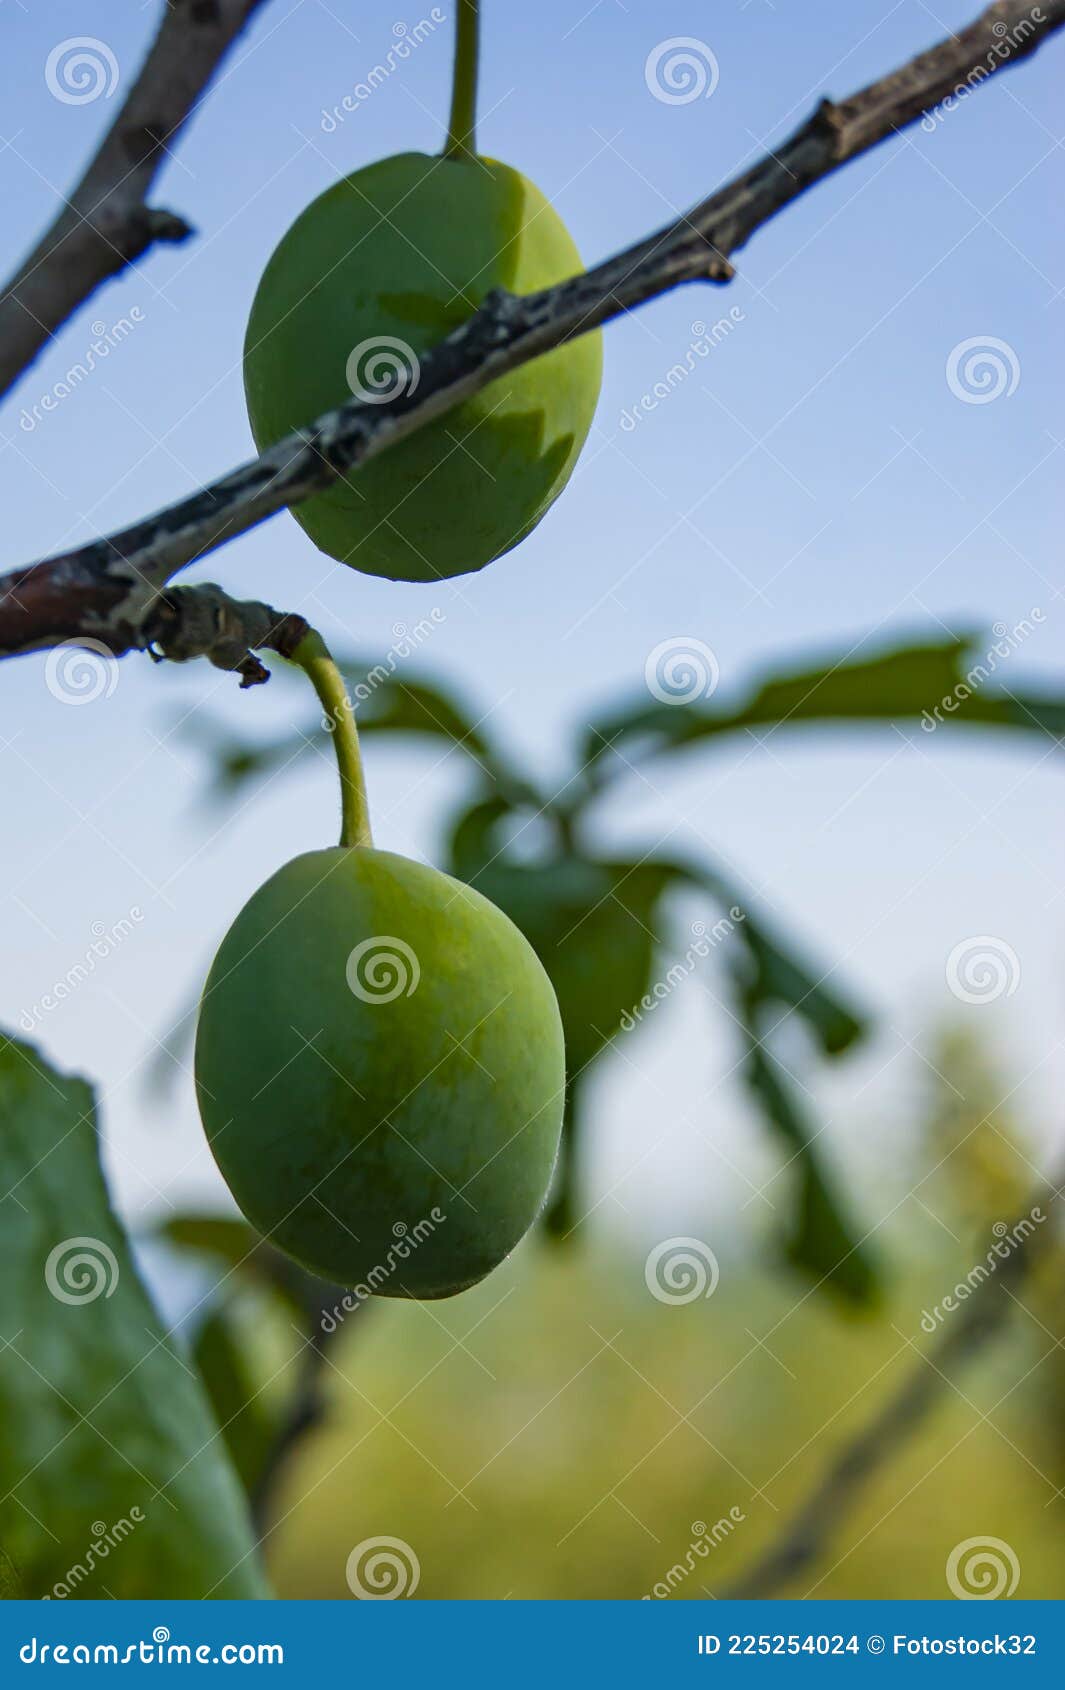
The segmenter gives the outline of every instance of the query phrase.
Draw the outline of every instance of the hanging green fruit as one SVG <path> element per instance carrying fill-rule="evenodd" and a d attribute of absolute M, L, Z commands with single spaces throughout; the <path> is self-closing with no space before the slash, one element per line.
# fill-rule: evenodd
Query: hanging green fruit
<path fill-rule="evenodd" d="M 339 677 L 319 639 L 312 634 L 297 653 L 333 720 L 345 804 L 341 846 L 305 854 L 286 864 L 252 896 L 224 938 L 206 984 L 197 1030 L 196 1077 L 200 1110 L 212 1151 L 236 1201 L 253 1227 L 314 1272 L 363 1292 L 421 1298 L 446 1297 L 476 1282 L 502 1261 L 530 1227 L 545 1203 L 558 1151 L 565 1083 L 562 1027 L 554 992 L 532 948 L 507 916 L 476 891 L 442 872 L 372 847 L 354 724 Z"/>
<path fill-rule="evenodd" d="M 458 13 L 455 86 L 449 140 L 442 156 L 402 153 L 352 173 L 324 192 L 297 218 L 269 260 L 252 306 L 244 352 L 245 389 L 252 432 L 261 450 L 356 394 L 373 402 L 416 386 L 424 353 L 472 315 L 490 291 L 532 292 L 559 282 L 583 268 L 576 247 L 553 207 L 530 181 L 507 165 L 476 155 L 473 132 L 477 46 L 477 4 L 462 0 Z M 591 425 L 601 382 L 601 335 L 594 330 L 504 375 L 466 401 L 294 509 L 295 517 L 323 552 L 365 573 L 412 581 L 429 581 L 480 569 L 518 544 L 533 529 L 566 485 Z"/>

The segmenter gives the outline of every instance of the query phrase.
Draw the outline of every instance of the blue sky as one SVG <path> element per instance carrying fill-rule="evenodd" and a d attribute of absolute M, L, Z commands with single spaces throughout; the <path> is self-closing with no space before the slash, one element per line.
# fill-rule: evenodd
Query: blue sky
<path fill-rule="evenodd" d="M 442 612 L 423 659 L 532 757 L 546 778 L 566 773 L 569 738 L 590 710 L 640 688 L 648 651 L 667 638 L 697 637 L 716 653 L 723 695 L 774 664 L 910 635 L 1042 617 L 1003 671 L 1011 687 L 1061 675 L 1061 176 L 1059 39 L 925 131 L 915 129 L 815 189 L 750 241 L 730 288 L 687 287 L 610 326 L 597 424 L 570 489 L 527 543 L 479 576 L 427 588 L 366 579 L 326 560 L 285 514 L 188 573 L 307 613 L 336 645 L 385 652 L 397 626 Z M 1063 1075 L 1059 786 L 1045 747 L 885 730 L 749 739 L 624 788 L 602 821 L 604 840 L 647 848 L 660 838 L 722 856 L 809 948 L 833 959 L 880 1020 L 870 1049 L 818 1085 L 834 1150 L 883 1206 L 930 1075 L 921 1049 L 930 1027 L 953 1017 L 1002 1048 L 1009 1086 L 1041 1136 L 1054 1135 Z M 451 23 L 438 27 L 332 132 L 321 119 L 431 10 L 270 0 L 179 145 L 154 194 L 200 230 L 187 246 L 160 250 L 88 304 L 22 382 L 0 417 L 0 486 L 10 567 L 132 521 L 250 455 L 239 360 L 246 315 L 263 263 L 295 215 L 339 175 L 394 151 L 440 148 L 448 99 Z M 48 691 L 43 657 L 0 665 L 5 942 L 0 960 L 0 1021 L 10 1027 L 118 921 L 134 929 L 35 1033 L 53 1060 L 99 1079 L 113 1182 L 130 1209 L 224 1196 L 201 1139 L 188 1083 L 163 1111 L 143 1091 L 144 1055 L 188 997 L 237 907 L 280 861 L 334 837 L 335 789 L 326 769 L 309 767 L 264 791 L 223 829 L 203 808 L 204 768 L 174 723 L 201 710 L 267 732 L 306 707 L 290 685 L 246 693 L 202 664 L 181 672 L 128 658 L 108 695 L 77 709 Z M 506 7 L 488 0 L 479 145 L 528 173 L 555 203 L 589 262 L 648 232 L 781 140 L 823 93 L 843 96 L 968 19 L 976 6 L 832 0 L 814 9 L 757 3 Z M 753 1193 L 778 1165 L 726 1073 L 732 1045 L 702 973 L 597 1081 L 598 1145 L 589 1172 L 597 1224 L 694 1223 L 742 1209 L 756 1231 L 770 1211 Z M 9 268 L 52 215 L 135 72 L 159 9 L 80 0 L 36 9 L 0 0 L 7 61 L 19 67 L 0 122 L 0 188 Z M 379 843 L 431 859 L 441 819 L 462 788 L 458 760 L 372 746 L 367 761 Z M 993 1004 L 959 1005 L 944 981 L 951 949 L 976 934 L 999 938 L 1019 960 L 1017 990 Z M 56 99 L 44 71 L 53 48 L 76 35 L 105 42 L 118 69 L 116 94 L 79 105 Z M 712 96 L 674 105 L 652 97 L 644 74 L 649 54 L 677 36 L 701 40 L 719 67 Z M 1014 390 L 982 405 L 959 399 L 946 374 L 958 346 L 999 341 Z M 700 335 L 734 307 L 733 325 L 690 377 L 633 428 L 621 422 Z M 131 322 L 99 370 L 46 413 L 33 411 L 97 336 Z"/>

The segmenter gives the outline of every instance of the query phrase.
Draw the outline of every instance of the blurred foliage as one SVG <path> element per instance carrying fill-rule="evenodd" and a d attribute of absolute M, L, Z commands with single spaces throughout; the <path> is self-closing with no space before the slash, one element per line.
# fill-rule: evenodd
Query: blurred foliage
<path fill-rule="evenodd" d="M 619 775 L 659 755 L 738 731 L 796 725 L 914 722 L 939 710 L 947 731 L 964 722 L 1044 735 L 1065 730 L 1065 700 L 971 689 L 965 682 L 978 647 L 974 636 L 894 647 L 869 658 L 848 653 L 768 674 L 737 702 L 648 702 L 647 693 L 594 719 L 575 734 L 576 763 L 554 792 L 547 793 L 446 686 L 433 682 L 407 661 L 374 664 L 352 656 L 340 662 L 361 732 L 429 736 L 461 749 L 470 760 L 474 788 L 451 819 L 442 866 L 479 889 L 512 918 L 536 950 L 557 992 L 566 1035 L 568 1090 L 563 1149 L 547 1227 L 566 1237 L 576 1224 L 586 1073 L 620 1035 L 630 1035 L 648 1007 L 699 957 L 718 951 L 728 1009 L 737 1025 L 749 1093 L 794 1165 L 792 1205 L 779 1242 L 781 1255 L 799 1270 L 854 1304 L 867 1305 L 881 1283 L 878 1265 L 820 1149 L 804 1077 L 794 1074 L 780 1056 L 778 1032 L 786 1019 L 805 1029 L 810 1057 L 837 1058 L 863 1036 L 866 1018 L 843 990 L 829 984 L 831 963 L 806 961 L 788 936 L 770 934 L 761 915 L 715 865 L 668 860 L 653 847 L 625 860 L 601 859 L 587 841 L 587 809 Z M 215 802 L 230 803 L 254 782 L 325 746 L 326 727 L 311 722 L 264 743 L 250 744 L 199 713 L 185 726 L 211 764 Z M 679 962 L 670 918 L 676 892 L 701 891 L 711 903 L 710 935 Z M 547 837 L 530 860 L 528 845 L 534 834 Z M 956 709 L 943 715 L 941 705 L 963 693 Z"/>
<path fill-rule="evenodd" d="M 434 1304 L 379 1302 L 338 1326 L 324 1377 L 325 1421 L 293 1451 L 276 1497 L 267 1537 L 270 1574 L 284 1598 L 350 1598 L 345 1566 L 354 1545 L 379 1535 L 401 1539 L 420 1561 L 419 1599 L 718 1597 L 754 1562 L 847 1439 L 866 1424 L 911 1370 L 928 1337 L 921 1318 L 983 1255 L 992 1215 L 1013 1214 L 1036 1182 L 1023 1130 L 996 1105 L 1003 1088 L 985 1051 L 949 1030 L 933 1042 L 927 1114 L 883 1206 L 892 1226 L 891 1253 L 904 1264 L 884 1302 L 859 1323 L 841 1323 L 824 1300 L 796 1297 L 717 1236 L 722 1272 L 712 1296 L 672 1304 L 649 1293 L 641 1250 L 590 1248 L 581 1258 L 578 1296 L 573 1261 L 529 1239 L 501 1269 L 461 1298 Z M 953 1547 L 972 1536 L 1002 1536 L 1021 1562 L 1020 1597 L 1054 1597 L 1065 1575 L 1064 1507 L 1047 1442 L 1060 1428 L 1061 1389 L 1053 1333 L 1019 1309 L 1004 1338 L 966 1374 L 962 1390 L 944 1383 L 936 1411 L 875 1477 L 826 1561 L 786 1593 L 824 1598 L 948 1596 L 944 1566 Z M 259 1283 L 263 1299 L 246 1336 L 253 1389 L 297 1380 L 301 1358 L 286 1292 L 271 1291 L 268 1258 L 242 1247 L 238 1259 Z M 211 1217 L 195 1217 L 170 1225 L 169 1236 L 201 1254 Z M 214 1252 L 223 1295 L 232 1285 L 231 1250 Z M 1061 1287 L 1061 1257 L 1050 1275 L 1029 1285 L 1024 1304 L 1034 1308 L 1035 1285 Z"/>
<path fill-rule="evenodd" d="M 218 1442 L 198 1380 L 167 1340 L 139 1279 L 123 1233 L 110 1208 L 100 1167 L 92 1092 L 84 1082 L 57 1074 L 28 1046 L 6 1038 L 0 1047 L 0 1175 L 7 1197 L 0 1239 L 0 1396 L 4 1430 L 0 1443 L 0 1581 L 13 1565 L 23 1595 L 40 1598 L 61 1584 L 84 1596 L 252 1597 L 266 1594 L 240 1488 Z"/>

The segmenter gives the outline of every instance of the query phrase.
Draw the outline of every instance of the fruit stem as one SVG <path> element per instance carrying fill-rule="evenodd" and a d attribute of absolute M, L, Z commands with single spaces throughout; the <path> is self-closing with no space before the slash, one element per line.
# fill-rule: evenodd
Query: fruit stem
<path fill-rule="evenodd" d="M 456 29 L 452 97 L 447 141 L 443 153 L 445 159 L 469 162 L 476 160 L 475 129 L 479 50 L 479 0 L 458 0 L 456 12 Z"/>
<path fill-rule="evenodd" d="M 342 817 L 340 845 L 346 847 L 372 847 L 372 838 L 361 754 L 352 703 L 345 689 L 343 679 L 321 635 L 311 628 L 295 649 L 292 659 L 307 674 L 325 711 L 325 724 L 332 735 L 340 777 Z"/>

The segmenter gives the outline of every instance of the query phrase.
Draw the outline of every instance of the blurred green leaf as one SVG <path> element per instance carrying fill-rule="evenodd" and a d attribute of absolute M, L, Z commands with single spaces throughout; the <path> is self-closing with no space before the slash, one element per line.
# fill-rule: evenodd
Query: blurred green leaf
<path fill-rule="evenodd" d="M 820 970 L 807 961 L 793 942 L 773 933 L 765 917 L 754 912 L 744 892 L 715 868 L 686 864 L 677 866 L 676 875 L 706 889 L 722 908 L 727 908 L 738 940 L 745 946 L 748 958 L 747 989 L 757 1003 L 775 1004 L 798 1015 L 812 1030 L 826 1056 L 841 1054 L 865 1034 L 867 1021 L 857 1006 L 847 1001 L 842 992 L 828 984 L 832 968 Z"/>
<path fill-rule="evenodd" d="M 278 1294 L 301 1319 L 312 1316 L 316 1319 L 322 1308 L 331 1308 L 343 1295 L 343 1289 L 318 1278 L 265 1240 L 242 1218 L 209 1213 L 190 1213 L 169 1218 L 159 1229 L 158 1236 L 173 1246 L 213 1258 L 245 1282 L 267 1288 Z"/>
<path fill-rule="evenodd" d="M 111 1210 L 99 1163 L 92 1091 L 83 1081 L 55 1074 L 30 1046 L 8 1039 L 0 1050 L 0 1174 L 7 1195 L 0 1239 L 0 1388 L 4 1425 L 0 1456 L 0 1533 L 28 1596 L 42 1596 L 72 1572 L 80 1594 L 136 1598 L 250 1597 L 266 1595 L 239 1485 L 222 1448 L 199 1381 L 171 1347 L 137 1275 L 123 1230 Z M 113 1548 L 106 1539 L 122 1521 L 128 1522 Z"/>
<path fill-rule="evenodd" d="M 338 658 L 338 665 L 354 708 L 360 734 L 408 734 L 434 738 L 461 749 L 491 781 L 516 792 L 526 791 L 535 801 L 536 795 L 519 780 L 499 749 L 451 690 L 413 673 L 407 665 L 393 673 L 394 658 L 374 665 L 365 657 Z M 227 799 L 250 784 L 275 774 L 313 753 L 331 758 L 329 734 L 320 717 L 308 714 L 305 725 L 271 739 L 257 742 L 235 735 L 229 725 L 198 713 L 183 720 L 179 730 L 185 739 L 195 744 L 212 767 L 214 799 Z M 300 684 L 306 694 L 306 681 L 298 667 L 278 661 L 276 673 Z"/>
<path fill-rule="evenodd" d="M 831 1187 L 814 1144 L 816 1134 L 797 1086 L 751 1027 L 744 1067 L 745 1077 L 764 1114 L 792 1148 L 798 1192 L 784 1238 L 785 1253 L 793 1265 L 856 1305 L 868 1305 L 875 1300 L 880 1280 L 876 1265 L 841 1197 Z"/>
<path fill-rule="evenodd" d="M 227 1307 L 212 1309 L 198 1331 L 192 1354 L 199 1370 L 232 1463 L 247 1493 L 251 1494 L 263 1472 L 277 1434 L 278 1420 L 247 1353 L 246 1347 Z"/>
<path fill-rule="evenodd" d="M 965 683 L 984 642 L 972 633 L 936 642 L 921 642 L 894 647 L 871 657 L 856 657 L 849 651 L 815 665 L 770 674 L 739 704 L 660 702 L 642 697 L 590 727 L 581 748 L 582 765 L 593 766 L 623 744 L 631 758 L 630 742 L 638 737 L 648 741 L 643 754 L 655 754 L 738 730 L 808 723 L 922 720 L 927 711 L 932 727 L 951 722 L 1004 726 L 1060 737 L 1065 730 L 1065 698 L 990 691 Z"/>

